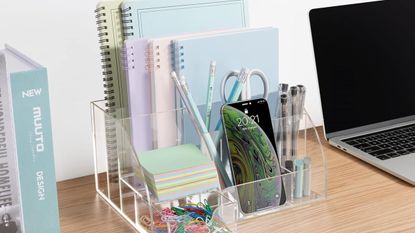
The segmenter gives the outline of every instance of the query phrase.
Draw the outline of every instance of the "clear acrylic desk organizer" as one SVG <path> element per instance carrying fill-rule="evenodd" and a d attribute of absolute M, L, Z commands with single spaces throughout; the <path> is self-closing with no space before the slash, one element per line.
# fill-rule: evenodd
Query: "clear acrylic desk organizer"
<path fill-rule="evenodd" d="M 287 210 L 291 208 L 305 205 L 317 201 L 326 199 L 327 190 L 327 174 L 326 161 L 320 139 L 317 131 L 308 114 L 305 112 L 301 115 L 297 115 L 289 117 L 272 119 L 274 133 L 277 149 L 279 155 L 282 175 L 233 186 L 222 190 L 222 195 L 237 203 L 240 215 L 238 217 L 239 222 L 250 218 L 272 213 L 278 211 Z M 285 167 L 289 164 L 281 161 L 294 154 L 293 160 L 298 159 L 299 166 L 305 157 L 308 167 L 297 171 L 289 167 Z M 281 195 L 280 190 L 282 183 L 285 191 L 286 201 L 282 205 L 281 201 Z M 258 196 L 259 191 L 265 188 L 269 189 L 268 195 Z"/>
<path fill-rule="evenodd" d="M 140 153 L 154 149 L 190 143 L 198 145 L 207 157 L 211 157 L 200 134 L 195 128 L 188 113 L 185 109 L 179 109 L 172 111 L 123 118 L 126 114 L 125 110 L 118 109 L 112 112 L 105 111 L 105 101 L 96 101 L 91 103 L 91 109 L 94 146 L 95 180 L 97 193 L 111 206 L 135 229 L 140 232 L 175 232 L 178 223 L 173 221 L 163 221 L 162 209 L 166 207 L 181 206 L 189 202 L 196 203 L 207 201 L 214 211 L 213 218 L 223 223 L 228 231 L 237 232 L 237 226 L 246 219 L 292 208 L 325 199 L 327 190 L 327 174 L 325 158 L 318 134 L 310 118 L 307 113 L 297 116 L 277 119 L 273 119 L 274 134 L 279 155 L 288 154 L 294 145 L 297 158 L 308 157 L 311 161 L 309 168 L 300 172 L 289 171 L 282 165 L 281 170 L 286 172 L 279 176 L 240 185 L 228 187 L 222 190 L 218 189 L 208 190 L 202 193 L 197 193 L 173 200 L 160 202 L 151 192 L 146 183 L 139 161 Z M 246 198 L 240 193 L 261 186 L 275 184 L 270 187 L 276 189 L 281 187 L 282 182 L 286 191 L 286 202 L 281 205 L 276 205 L 280 195 L 270 196 L 260 201 L 269 203 L 260 208 L 255 206 L 248 211 L 242 206 Z M 297 177 L 304 176 L 305 173 L 309 174 L 309 188 L 310 192 L 302 197 L 295 196 L 295 182 Z M 293 133 L 292 122 L 298 122 L 298 133 Z M 225 146 L 218 155 L 222 158 L 227 156 Z M 282 132 L 286 133 L 291 140 L 282 140 Z M 131 130 L 135 130 L 133 139 L 136 144 L 131 143 Z M 284 142 L 287 150 L 282 151 L 281 146 Z M 292 143 L 292 138 L 296 138 L 297 143 Z M 283 123 L 287 127 L 282 127 Z M 148 136 L 148 132 L 153 135 Z M 133 148 L 142 148 L 137 150 Z"/>
<path fill-rule="evenodd" d="M 141 153 L 156 149 L 191 143 L 197 145 L 201 148 L 205 148 L 205 143 L 200 135 L 193 125 L 189 115 L 184 108 L 166 112 L 135 116 L 127 118 L 121 118 L 125 115 L 125 110 L 118 110 L 111 112 L 105 111 L 105 101 L 96 101 L 91 103 L 91 109 L 93 132 L 96 192 L 110 205 L 132 226 L 139 232 L 148 232 L 167 233 L 174 232 L 178 225 L 177 221 L 164 221 L 162 210 L 167 207 L 173 207 L 182 206 L 188 203 L 202 203 L 206 201 L 213 210 L 213 219 L 219 227 L 223 223 L 223 228 L 230 232 L 236 232 L 238 212 L 237 204 L 221 194 L 219 187 L 200 193 L 196 193 L 173 200 L 159 202 L 146 183 L 139 159 Z M 130 137 L 132 130 L 136 130 L 133 137 L 137 144 L 132 145 Z M 200 150 L 210 159 L 210 153 L 204 149 Z"/>

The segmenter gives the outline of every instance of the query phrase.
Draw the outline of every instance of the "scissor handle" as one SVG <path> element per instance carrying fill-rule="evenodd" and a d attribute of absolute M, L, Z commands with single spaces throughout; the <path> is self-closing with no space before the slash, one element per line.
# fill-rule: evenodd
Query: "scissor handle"
<path fill-rule="evenodd" d="M 256 69 L 251 69 L 248 77 L 251 78 L 252 76 L 256 76 L 260 77 L 263 83 L 264 90 L 263 94 L 263 98 L 267 100 L 268 98 L 269 93 L 269 89 L 268 80 L 265 74 L 265 73 L 260 70 Z"/>
<path fill-rule="evenodd" d="M 236 70 L 234 70 L 230 72 L 222 79 L 221 86 L 221 91 L 222 95 L 221 98 L 223 102 L 223 103 L 227 103 L 228 101 L 226 96 L 225 87 L 228 80 L 233 77 L 236 77 L 237 81 L 239 81 L 240 71 Z"/>
<path fill-rule="evenodd" d="M 236 77 L 237 79 L 241 84 L 241 85 L 245 85 L 249 80 L 252 76 L 256 76 L 260 77 L 263 83 L 264 89 L 264 93 L 263 98 L 266 99 L 268 98 L 268 81 L 265 74 L 260 70 L 256 69 L 249 70 L 244 68 L 240 71 L 236 70 L 234 70 L 230 72 L 222 79 L 221 86 L 221 94 L 222 94 L 221 98 L 223 102 L 224 103 L 228 103 L 228 99 L 227 99 L 225 90 L 226 82 L 232 77 Z M 243 77 L 240 76 L 243 75 Z"/>

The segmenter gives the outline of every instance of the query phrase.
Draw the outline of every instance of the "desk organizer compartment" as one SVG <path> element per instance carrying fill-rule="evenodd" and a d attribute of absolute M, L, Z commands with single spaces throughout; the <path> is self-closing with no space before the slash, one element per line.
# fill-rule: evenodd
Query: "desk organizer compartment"
<path fill-rule="evenodd" d="M 308 114 L 305 112 L 305 114 L 282 118 L 274 118 L 273 121 L 274 134 L 280 160 L 282 175 L 226 188 L 222 192 L 223 195 L 237 203 L 240 214 L 238 217 L 238 222 L 247 219 L 308 204 L 316 201 L 325 199 L 327 191 L 327 174 L 326 163 L 321 143 L 316 129 Z M 298 171 L 293 170 L 290 166 L 286 167 L 284 161 L 286 154 L 291 155 L 295 153 L 299 166 L 305 163 L 309 165 L 308 167 Z M 281 204 L 281 195 L 279 191 L 282 183 L 284 187 L 286 199 L 285 203 Z M 298 127 L 293 131 L 293 123 L 297 123 Z M 264 195 L 260 195 L 261 190 L 267 191 Z M 288 141 L 283 135 L 283 133 L 288 136 Z M 297 143 L 292 143 L 294 137 Z M 286 150 L 282 149 L 284 143 Z"/>
<path fill-rule="evenodd" d="M 141 154 L 156 149 L 187 144 L 193 144 L 201 148 L 202 153 L 209 158 L 211 157 L 200 134 L 193 125 L 191 118 L 185 109 L 178 109 L 173 111 L 115 119 L 114 116 L 122 116 L 126 110 L 119 110 L 111 112 L 105 111 L 105 101 L 91 102 L 91 108 L 93 132 L 96 191 L 113 208 L 135 229 L 140 232 L 176 232 L 180 222 L 174 221 L 167 221 L 163 215 L 163 208 L 182 206 L 188 203 L 202 203 L 206 201 L 213 210 L 212 218 L 219 225 L 224 224 L 225 231 L 237 232 L 238 225 L 243 220 L 279 211 L 287 211 L 293 207 L 302 206 L 316 201 L 325 199 L 327 190 L 326 162 L 318 134 L 308 114 L 272 120 L 279 155 L 290 153 L 293 144 L 298 158 L 308 157 L 311 162 L 309 168 L 300 172 L 292 171 L 282 165 L 281 169 L 286 172 L 282 175 L 253 182 L 229 187 L 222 190 L 215 188 L 201 192 L 193 193 L 173 200 L 159 201 L 149 187 L 146 181 L 139 159 Z M 268 188 L 269 192 L 266 197 L 260 197 L 253 199 L 250 208 L 246 207 L 247 196 L 241 195 L 242 192 L 254 193 L 260 186 Z M 294 193 L 299 190 L 295 181 L 300 178 L 308 180 L 309 192 L 300 197 Z M 269 194 L 281 187 L 283 183 L 286 193 L 286 203 L 277 206 L 279 196 Z M 297 138 L 296 146 L 288 140 L 283 140 L 281 132 L 285 132 L 291 137 Z M 293 134 L 292 127 L 292 122 L 298 122 L 298 133 Z M 287 150 L 282 151 L 280 146 L 285 143 Z M 131 142 L 132 129 L 135 144 Z M 226 151 L 226 148 L 217 148 L 221 151 Z M 153 134 L 148 138 L 148 132 Z M 308 174 L 306 179 L 303 174 Z M 288 127 L 282 127 L 283 123 Z M 219 156 L 224 157 L 223 152 Z"/>
<path fill-rule="evenodd" d="M 207 203 L 213 211 L 210 223 L 215 224 L 217 230 L 222 228 L 222 232 L 236 232 L 238 212 L 237 204 L 220 193 L 219 186 L 203 188 L 176 198 L 160 201 L 147 183 L 144 170 L 140 163 L 140 155 L 159 149 L 189 144 L 196 145 L 207 159 L 211 157 L 204 141 L 195 127 L 189 127 L 193 124 L 191 118 L 185 109 L 179 109 L 167 112 L 135 116 L 128 118 L 114 118 L 122 115 L 125 111 L 119 110 L 108 112 L 105 107 L 105 101 L 91 102 L 91 109 L 93 132 L 96 192 L 132 226 L 139 232 L 175 232 L 182 222 L 167 220 L 163 213 L 163 209 L 174 207 L 183 206 L 189 203 Z M 131 143 L 131 133 L 135 139 L 136 144 Z"/>

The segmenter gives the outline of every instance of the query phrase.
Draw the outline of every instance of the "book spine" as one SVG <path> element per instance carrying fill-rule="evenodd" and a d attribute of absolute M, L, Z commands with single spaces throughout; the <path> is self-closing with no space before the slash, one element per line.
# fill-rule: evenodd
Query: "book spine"
<path fill-rule="evenodd" d="M 104 94 L 106 102 L 106 110 L 105 125 L 106 143 L 108 158 L 107 156 L 108 164 L 108 174 L 110 182 L 118 182 L 118 165 L 117 144 L 115 120 L 117 116 L 116 103 L 116 95 L 114 85 L 115 80 L 113 76 L 116 72 L 111 64 L 112 60 L 112 52 L 109 39 L 109 23 L 107 14 L 111 13 L 104 6 L 100 6 L 95 11 L 97 22 L 96 20 L 101 54 L 102 71 L 104 86 Z"/>
<path fill-rule="evenodd" d="M 17 153 L 21 194 L 21 202 L 23 213 L 24 225 L 25 233 L 54 233 L 60 231 L 56 181 L 54 163 L 54 155 L 52 137 L 52 131 L 47 74 L 45 68 L 41 68 L 33 71 L 15 73 L 10 75 L 10 83 Z"/>
<path fill-rule="evenodd" d="M 0 216 L 2 220 L 7 214 L 12 222 L 12 225 L 17 228 L 17 232 L 24 232 L 21 206 L 20 201 L 20 195 L 19 180 L 16 149 L 13 126 L 12 115 L 12 111 L 10 99 L 9 86 L 6 70 L 6 64 L 5 57 L 0 54 L 0 179 L 1 195 L 0 202 Z M 5 227 L 4 223 L 0 223 L 0 228 Z"/>
<path fill-rule="evenodd" d="M 134 26 L 132 14 L 133 11 L 131 6 L 126 6 L 122 11 L 121 13 L 123 29 L 123 35 L 125 39 L 130 39 L 138 36 L 139 35 L 135 35 L 134 28 Z"/>

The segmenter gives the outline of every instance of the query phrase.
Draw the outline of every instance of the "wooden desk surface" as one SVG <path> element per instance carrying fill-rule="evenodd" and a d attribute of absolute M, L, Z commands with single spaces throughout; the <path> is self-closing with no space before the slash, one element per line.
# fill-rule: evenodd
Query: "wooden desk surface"
<path fill-rule="evenodd" d="M 329 146 L 325 143 L 325 152 L 328 162 L 329 182 L 328 199 L 308 206 L 260 217 L 244 222 L 238 226 L 238 232 L 248 233 L 253 232 L 263 233 L 274 232 L 396 232 L 415 232 L 415 188 L 341 151 Z M 101 233 L 136 232 L 102 200 L 98 196 L 95 192 L 93 175 L 58 183 L 60 213 L 61 219 L 61 229 L 63 233 L 72 232 L 97 232 Z"/>

